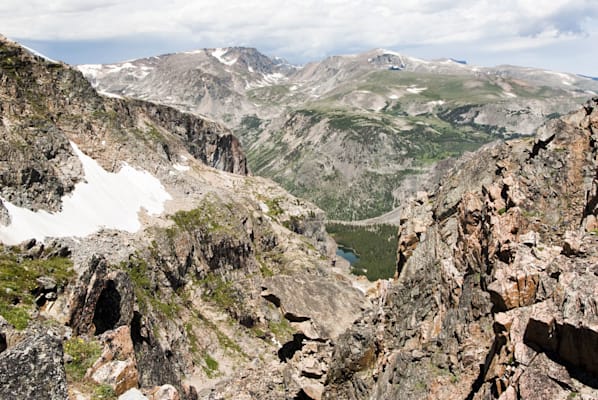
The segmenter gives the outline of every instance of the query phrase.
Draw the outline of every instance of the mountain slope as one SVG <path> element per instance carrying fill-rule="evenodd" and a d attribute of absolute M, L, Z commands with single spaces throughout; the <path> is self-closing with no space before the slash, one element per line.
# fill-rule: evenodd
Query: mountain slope
<path fill-rule="evenodd" d="M 2 215 L 0 226 L 0 378 L 7 384 L 0 385 L 0 397 L 22 399 L 111 398 L 136 389 L 151 397 L 166 390 L 188 400 L 248 368 L 291 371 L 293 378 L 279 396 L 293 397 L 306 385 L 322 385 L 323 375 L 302 376 L 301 366 L 284 355 L 298 340 L 317 345 L 336 338 L 370 302 L 352 284 L 346 271 L 334 267 L 334 244 L 324 231 L 322 210 L 296 198 L 269 180 L 246 175 L 245 157 L 236 138 L 224 126 L 168 107 L 136 100 L 100 96 L 80 72 L 66 65 L 46 60 L 0 37 L 0 164 Z M 52 374 L 33 371 L 30 366 L 42 363 Z"/>
<path fill-rule="evenodd" d="M 116 94 L 154 100 L 185 110 L 210 116 L 231 126 L 248 150 L 248 162 L 253 173 L 274 179 L 295 194 L 312 200 L 335 219 L 361 219 L 381 214 L 400 204 L 402 193 L 416 181 L 427 178 L 404 179 L 428 172 L 433 163 L 473 150 L 493 140 L 531 134 L 543 121 L 569 112 L 598 90 L 598 84 L 590 79 L 570 74 L 508 66 L 489 68 L 471 66 L 451 60 L 427 61 L 380 49 L 357 55 L 337 56 L 296 68 L 277 63 L 252 49 L 229 48 L 219 50 L 209 49 L 103 66 L 96 65 L 79 67 L 98 89 Z"/>

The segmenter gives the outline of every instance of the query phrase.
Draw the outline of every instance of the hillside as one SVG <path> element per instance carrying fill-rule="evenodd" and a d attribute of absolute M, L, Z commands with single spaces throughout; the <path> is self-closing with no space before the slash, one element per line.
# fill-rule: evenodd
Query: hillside
<path fill-rule="evenodd" d="M 149 99 L 221 121 L 232 128 L 247 150 L 248 164 L 253 174 L 272 178 L 292 193 L 310 200 L 325 210 L 331 219 L 353 220 L 374 217 L 392 209 L 400 204 L 406 192 L 432 186 L 436 178 L 427 176 L 437 161 L 453 158 L 495 140 L 530 135 L 545 121 L 570 112 L 598 91 L 598 83 L 588 78 L 563 73 L 511 66 L 488 68 L 472 66 L 449 60 L 427 61 L 380 49 L 361 54 L 332 57 L 300 67 L 293 67 L 262 55 L 253 48 L 200 49 L 193 52 L 174 54 L 110 65 L 88 65 L 79 67 L 98 90 L 121 96 Z"/>
<path fill-rule="evenodd" d="M 370 303 L 360 290 L 354 289 L 347 270 L 333 267 L 335 246 L 324 230 L 322 210 L 293 196 L 268 179 L 247 176 L 245 156 L 237 139 L 223 125 L 161 105 L 99 95 L 77 69 L 38 56 L 10 41 L 0 37 L 0 215 L 0 399 L 113 399 L 123 395 L 190 399 L 205 398 L 215 385 L 249 369 L 285 372 L 286 385 L 277 391 L 279 397 L 293 397 L 306 386 L 322 386 L 323 375 L 301 375 L 306 366 L 289 359 L 288 352 L 316 360 L 315 356 L 294 348 L 298 340 L 313 347 L 337 338 Z"/>

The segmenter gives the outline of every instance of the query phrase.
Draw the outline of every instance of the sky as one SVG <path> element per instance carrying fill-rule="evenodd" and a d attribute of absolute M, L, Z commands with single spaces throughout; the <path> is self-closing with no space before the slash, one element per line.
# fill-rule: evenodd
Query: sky
<path fill-rule="evenodd" d="M 489 66 L 504 64 L 523 65 L 598 77 L 598 0 L 310 0 L 296 1 L 274 0 L 52 0 L 3 0 L 0 4 L 0 34 L 33 48 L 52 58 L 74 64 L 111 62 L 202 48 L 237 46 L 253 47 L 270 56 L 280 56 L 295 64 L 318 60 L 331 55 L 358 53 L 375 48 L 383 48 L 426 59 L 451 58 L 466 60 L 470 64 Z"/>

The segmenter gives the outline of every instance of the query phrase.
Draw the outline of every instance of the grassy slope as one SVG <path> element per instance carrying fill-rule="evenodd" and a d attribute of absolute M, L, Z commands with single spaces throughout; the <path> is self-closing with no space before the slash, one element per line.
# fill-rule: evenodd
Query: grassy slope
<path fill-rule="evenodd" d="M 309 199 L 325 210 L 331 219 L 361 219 L 380 215 L 396 206 L 392 193 L 406 175 L 417 173 L 417 169 L 450 157 L 457 157 L 467 151 L 474 151 L 484 144 L 502 137 L 507 133 L 504 128 L 463 121 L 461 115 L 470 111 L 476 107 L 510 101 L 504 94 L 506 87 L 520 99 L 548 99 L 567 94 L 559 89 L 528 86 L 493 75 L 455 75 L 451 76 L 417 72 L 380 70 L 365 73 L 357 79 L 347 81 L 320 98 L 306 98 L 300 109 L 290 110 L 283 129 L 271 131 L 269 142 L 254 146 L 255 141 L 268 122 L 253 117 L 245 119 L 237 131 L 248 151 L 249 166 L 254 173 L 272 178 L 295 195 Z M 327 127 L 318 143 L 306 141 L 296 148 L 290 146 L 285 138 L 287 127 L 298 115 L 303 118 L 301 124 L 291 124 L 294 135 L 307 137 L 312 129 Z M 283 102 L 288 91 L 283 87 L 275 86 L 267 90 L 262 88 L 251 91 L 251 98 L 258 102 Z M 366 109 L 364 103 L 346 101 L 354 93 L 386 99 L 384 108 L 378 110 Z M 342 171 L 322 169 L 321 164 L 327 160 L 332 164 L 342 158 L 359 172 L 349 180 Z M 343 138 L 335 153 L 330 152 L 331 140 L 340 134 Z M 408 93 L 412 88 L 427 88 L 419 93 Z M 430 106 L 428 102 L 441 100 L 445 103 Z M 413 109 L 423 109 L 421 113 L 414 115 Z M 400 98 L 392 98 L 398 93 Z M 380 168 L 389 165 L 393 168 Z"/>

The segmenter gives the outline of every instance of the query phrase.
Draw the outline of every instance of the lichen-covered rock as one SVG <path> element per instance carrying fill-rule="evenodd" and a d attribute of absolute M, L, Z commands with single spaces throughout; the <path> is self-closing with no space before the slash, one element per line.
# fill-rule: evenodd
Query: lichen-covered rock
<path fill-rule="evenodd" d="M 34 332 L 29 336 L 16 345 L 0 354 L 0 398 L 4 399 L 25 400 L 67 400 L 67 384 L 63 361 L 62 340 L 49 333 L 39 332 Z"/>

